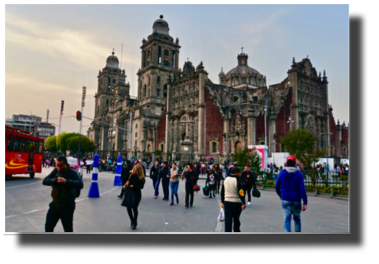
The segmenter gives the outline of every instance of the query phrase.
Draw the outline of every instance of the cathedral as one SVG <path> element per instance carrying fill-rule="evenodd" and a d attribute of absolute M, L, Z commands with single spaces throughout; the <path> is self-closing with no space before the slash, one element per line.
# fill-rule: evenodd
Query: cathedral
<path fill-rule="evenodd" d="M 137 97 L 130 95 L 130 84 L 126 82 L 125 70 L 119 69 L 119 61 L 114 52 L 107 58 L 105 67 L 98 73 L 98 86 L 95 96 L 95 112 L 94 119 L 102 122 L 92 122 L 87 134 L 93 139 L 99 151 L 112 151 L 125 152 L 129 148 L 140 153 L 152 153 L 158 150 L 164 153 L 172 153 L 174 159 L 182 159 L 187 154 L 194 155 L 198 158 L 202 156 L 225 157 L 231 155 L 239 148 L 252 145 L 267 145 L 270 153 L 285 151 L 279 141 L 290 129 L 303 128 L 312 132 L 317 138 L 317 148 L 322 149 L 329 148 L 329 157 L 344 158 L 348 157 L 348 125 L 335 122 L 332 107 L 328 103 L 328 83 L 325 70 L 318 74 L 308 57 L 296 62 L 295 57 L 282 82 L 267 86 L 266 76 L 248 65 L 248 55 L 242 51 L 237 57 L 237 66 L 225 74 L 222 67 L 217 85 L 208 78 L 208 73 L 202 62 L 194 64 L 188 60 L 179 69 L 179 58 L 180 50 L 179 39 L 169 36 L 169 24 L 161 17 L 154 22 L 152 34 L 142 40 L 141 51 L 141 67 L 138 71 L 138 92 Z M 119 128 L 126 128 L 128 132 Z"/>

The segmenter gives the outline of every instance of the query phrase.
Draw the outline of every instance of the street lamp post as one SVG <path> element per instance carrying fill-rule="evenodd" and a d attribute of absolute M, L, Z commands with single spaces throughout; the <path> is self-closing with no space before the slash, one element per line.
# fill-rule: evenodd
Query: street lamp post
<path fill-rule="evenodd" d="M 328 170 L 329 172 L 329 164 L 328 160 L 329 156 L 328 143 L 328 137 L 329 135 L 333 135 L 333 133 L 331 132 L 327 133 L 321 133 L 321 136 L 325 135 L 326 136 L 325 138 L 326 142 L 325 146 L 326 144 L 326 150 L 327 150 L 326 154 L 327 162 L 326 161 Z"/>
<path fill-rule="evenodd" d="M 223 136 L 225 138 L 224 140 L 226 143 L 226 151 L 227 155 L 226 162 L 229 163 L 229 141 L 231 141 L 229 137 L 229 133 L 224 133 Z"/>
<path fill-rule="evenodd" d="M 137 159 L 137 146 L 134 147 L 135 151 L 135 159 Z"/>

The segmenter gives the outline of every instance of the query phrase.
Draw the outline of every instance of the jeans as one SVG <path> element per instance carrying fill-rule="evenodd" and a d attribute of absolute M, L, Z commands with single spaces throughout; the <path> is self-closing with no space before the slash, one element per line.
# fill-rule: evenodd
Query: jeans
<path fill-rule="evenodd" d="M 53 232 L 56 225 L 60 218 L 65 232 L 73 232 L 73 216 L 75 208 L 75 202 L 73 202 L 63 207 L 59 207 L 53 202 L 52 201 L 49 205 L 49 209 L 46 216 L 45 228 L 45 232 Z"/>
<path fill-rule="evenodd" d="M 187 185 L 187 184 L 186 182 L 185 189 L 185 205 L 188 206 L 188 203 L 191 207 L 193 204 L 194 196 L 193 185 Z"/>
<path fill-rule="evenodd" d="M 158 196 L 159 194 L 159 188 L 160 180 L 153 180 L 154 194 L 154 196 Z"/>
<path fill-rule="evenodd" d="M 169 184 L 170 184 L 169 180 L 165 180 L 167 179 L 163 180 L 162 181 L 162 187 L 164 195 L 164 199 L 168 200 L 169 198 Z"/>
<path fill-rule="evenodd" d="M 171 196 L 171 200 L 173 204 L 174 202 L 174 194 L 178 200 L 178 195 L 177 193 L 179 185 L 179 182 L 170 182 Z"/>
<path fill-rule="evenodd" d="M 229 202 L 225 201 L 224 203 L 225 219 L 225 232 L 232 232 L 232 223 L 233 225 L 233 231 L 236 232 L 241 232 L 240 229 L 240 222 L 239 218 L 242 211 L 242 207 L 241 209 L 242 204 L 241 203 Z"/>
<path fill-rule="evenodd" d="M 284 232 L 291 232 L 291 216 L 293 215 L 294 224 L 295 230 L 295 232 L 301 232 L 301 221 L 300 217 L 301 209 L 301 202 L 295 202 L 282 200 L 282 210 L 284 218 Z"/>

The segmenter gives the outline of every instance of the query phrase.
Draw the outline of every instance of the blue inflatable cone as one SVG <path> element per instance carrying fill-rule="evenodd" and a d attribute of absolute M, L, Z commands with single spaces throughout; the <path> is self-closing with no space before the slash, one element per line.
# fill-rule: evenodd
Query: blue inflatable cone
<path fill-rule="evenodd" d="M 96 198 L 100 196 L 99 194 L 98 177 L 99 159 L 99 155 L 97 154 L 95 154 L 93 163 L 93 167 L 92 180 L 89 190 L 88 197 L 92 198 Z"/>
<path fill-rule="evenodd" d="M 121 154 L 118 158 L 117 162 L 116 173 L 114 180 L 114 186 L 121 186 L 122 184 L 121 180 L 122 166 L 122 157 Z"/>

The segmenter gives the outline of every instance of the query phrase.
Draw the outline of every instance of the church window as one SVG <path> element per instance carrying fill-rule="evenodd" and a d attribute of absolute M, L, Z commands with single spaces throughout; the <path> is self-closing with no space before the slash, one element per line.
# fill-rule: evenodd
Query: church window
<path fill-rule="evenodd" d="M 147 94 L 147 96 L 150 96 L 150 89 L 148 89 Z"/>
<path fill-rule="evenodd" d="M 238 79 L 235 79 L 234 81 L 234 85 L 238 85 Z"/>
<path fill-rule="evenodd" d="M 145 98 L 146 94 L 146 85 L 144 85 L 143 91 L 143 95 Z"/>
<path fill-rule="evenodd" d="M 136 131 L 135 136 L 137 138 L 138 133 Z"/>
<path fill-rule="evenodd" d="M 242 84 L 246 84 L 246 78 L 242 78 Z"/>
<path fill-rule="evenodd" d="M 116 81 L 117 80 L 113 79 L 113 83 L 116 83 Z"/>
<path fill-rule="evenodd" d="M 108 86 L 110 86 L 111 82 L 111 78 L 109 76 L 108 78 Z"/>
<path fill-rule="evenodd" d="M 167 58 L 165 58 L 164 61 L 164 66 L 169 66 L 169 62 Z"/>
<path fill-rule="evenodd" d="M 135 128 L 137 129 L 138 128 L 138 124 L 136 124 Z"/>
<path fill-rule="evenodd" d="M 175 51 L 172 51 L 172 64 L 175 68 L 176 62 L 176 56 Z"/>
<path fill-rule="evenodd" d="M 166 99 L 167 95 L 167 84 L 165 84 L 164 87 L 164 96 Z"/>
<path fill-rule="evenodd" d="M 169 56 L 169 50 L 165 49 L 164 50 L 164 56 Z"/>
<path fill-rule="evenodd" d="M 161 46 L 158 46 L 158 63 L 161 64 L 162 63 L 161 60 Z"/>
<path fill-rule="evenodd" d="M 146 58 L 148 62 L 150 59 L 150 50 L 147 50 L 147 58 Z"/>
<path fill-rule="evenodd" d="M 236 102 L 240 99 L 239 98 L 238 96 L 234 96 L 233 99 L 234 102 Z"/>
<path fill-rule="evenodd" d="M 212 142 L 212 151 L 213 153 L 217 152 L 217 142 Z"/>
<path fill-rule="evenodd" d="M 148 76 L 148 86 L 150 86 L 150 76 Z"/>
<path fill-rule="evenodd" d="M 157 89 L 157 96 L 160 96 L 160 89 Z"/>
<path fill-rule="evenodd" d="M 254 102 L 257 102 L 258 101 L 258 97 L 256 96 L 254 96 L 253 99 Z"/>
<path fill-rule="evenodd" d="M 107 98 L 106 100 L 106 106 L 107 104 L 107 107 L 109 102 Z"/>
<path fill-rule="evenodd" d="M 163 152 L 164 150 L 164 145 L 162 144 L 160 144 L 161 151 Z"/>
<path fill-rule="evenodd" d="M 157 79 L 157 84 L 161 83 L 160 82 L 160 76 L 158 76 Z"/>

